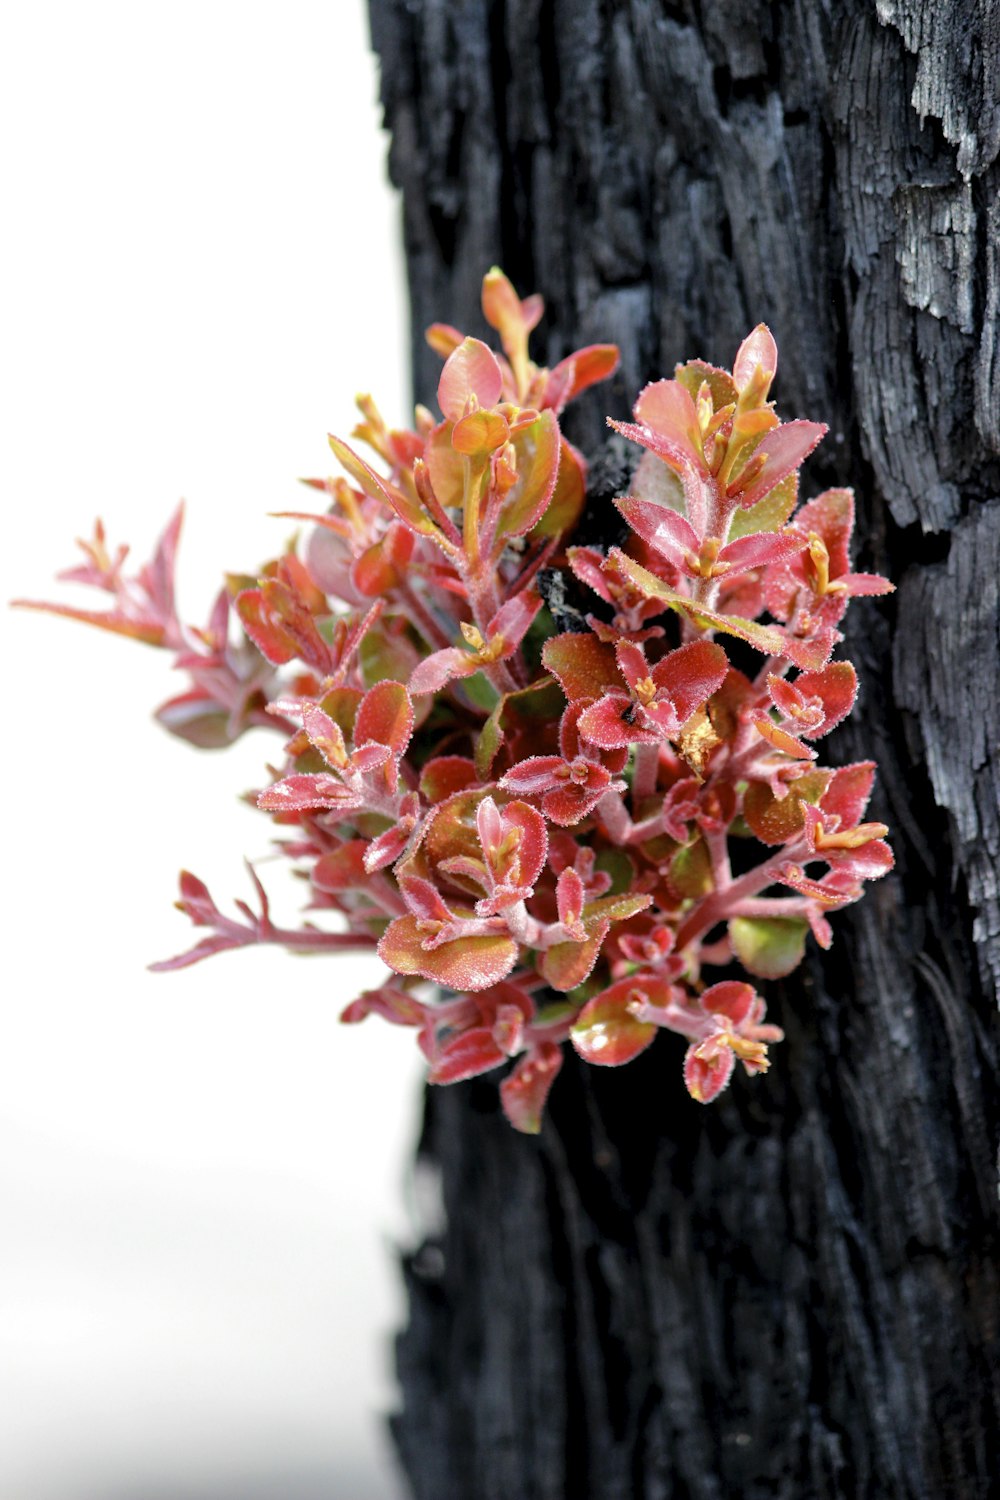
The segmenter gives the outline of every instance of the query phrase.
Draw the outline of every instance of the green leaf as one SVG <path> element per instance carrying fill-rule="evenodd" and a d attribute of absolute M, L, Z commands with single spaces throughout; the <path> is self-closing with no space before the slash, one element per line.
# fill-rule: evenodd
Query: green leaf
<path fill-rule="evenodd" d="M 747 509 L 737 509 L 731 524 L 728 540 L 732 541 L 746 535 L 777 531 L 788 522 L 795 508 L 798 492 L 798 474 L 794 472 L 787 476 L 757 504 Z"/>
<path fill-rule="evenodd" d="M 711 861 L 705 841 L 699 836 L 690 844 L 679 848 L 671 861 L 669 875 L 670 883 L 682 897 L 696 899 L 708 894 L 713 888 Z"/>
<path fill-rule="evenodd" d="M 666 606 L 683 615 L 703 630 L 717 630 L 743 640 L 766 655 L 789 655 L 788 642 L 782 634 L 771 628 L 735 615 L 722 614 L 702 607 L 689 598 L 674 591 L 659 578 L 615 547 L 609 555 L 614 558 L 623 572 L 645 597 L 661 599 Z"/>
<path fill-rule="evenodd" d="M 609 875 L 611 879 L 609 896 L 616 896 L 630 890 L 635 876 L 635 868 L 631 859 L 624 850 L 615 848 L 606 848 L 599 853 L 595 861 L 595 869 L 599 872 Z"/>
<path fill-rule="evenodd" d="M 537 728 L 539 724 L 556 722 L 563 710 L 562 697 L 556 681 L 547 677 L 527 688 L 503 695 L 497 703 L 480 732 L 475 749 L 476 770 L 482 780 L 488 777 L 494 760 L 505 737 L 505 728 L 518 724 Z"/>
<path fill-rule="evenodd" d="M 502 538 L 522 535 L 532 529 L 543 517 L 554 493 L 560 459 L 560 437 L 558 424 L 553 412 L 545 410 L 536 421 L 516 432 L 511 440 L 517 456 L 518 478 L 500 510 L 496 534 Z"/>
<path fill-rule="evenodd" d="M 585 926 L 589 929 L 593 923 L 601 921 L 625 921 L 652 905 L 652 897 L 647 894 L 618 894 L 603 897 L 588 903 L 583 907 L 582 918 Z"/>
<path fill-rule="evenodd" d="M 795 969 L 803 957 L 805 941 L 809 929 L 806 919 L 796 917 L 782 918 L 733 918 L 729 924 L 729 933 L 734 953 L 749 974 L 764 979 L 774 979 L 784 977 Z"/>
<path fill-rule="evenodd" d="M 776 798 L 767 784 L 757 781 L 751 782 L 744 795 L 743 816 L 755 835 L 761 842 L 772 846 L 785 843 L 795 836 L 804 826 L 803 802 L 817 805 L 830 783 L 833 772 L 825 769 L 815 769 L 804 773 L 788 784 L 788 790 L 783 798 Z"/>

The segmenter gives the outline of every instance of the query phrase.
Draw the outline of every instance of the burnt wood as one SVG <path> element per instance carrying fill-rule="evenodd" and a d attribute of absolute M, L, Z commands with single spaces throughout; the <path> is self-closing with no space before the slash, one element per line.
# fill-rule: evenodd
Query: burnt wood
<path fill-rule="evenodd" d="M 402 189 L 417 398 L 432 402 L 439 364 L 422 343 L 422 327 L 438 318 L 482 336 L 478 283 L 492 262 L 548 301 L 538 354 L 552 362 L 581 342 L 616 340 L 623 350 L 621 374 L 574 407 L 569 435 L 594 454 L 607 412 L 622 417 L 639 386 L 694 354 L 728 366 L 743 334 L 765 319 L 782 353 L 776 395 L 781 413 L 829 421 L 831 434 L 805 468 L 805 494 L 849 482 L 859 494 L 858 565 L 888 573 L 899 592 L 852 605 L 846 648 L 863 682 L 860 708 L 829 742 L 830 760 L 879 759 L 878 817 L 890 824 L 899 870 L 835 920 L 835 947 L 767 994 L 787 1037 L 766 1079 L 737 1078 L 721 1102 L 703 1109 L 683 1093 L 680 1039 L 668 1037 L 617 1073 L 566 1063 L 540 1139 L 517 1136 L 499 1115 L 494 1079 L 429 1092 L 416 1170 L 442 1196 L 443 1216 L 405 1266 L 411 1316 L 397 1344 L 403 1403 L 393 1431 L 416 1500 L 943 1500 L 983 1500 L 1000 1481 L 1000 1291 L 995 1150 L 998 1133 L 996 990 L 1000 971 L 1000 194 L 1000 8 L 991 0 L 788 0 L 369 0 L 395 183 Z"/>

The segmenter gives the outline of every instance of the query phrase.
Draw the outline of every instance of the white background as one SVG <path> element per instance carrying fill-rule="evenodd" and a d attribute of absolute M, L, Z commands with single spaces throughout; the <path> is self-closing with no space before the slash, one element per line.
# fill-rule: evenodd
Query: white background
<path fill-rule="evenodd" d="M 145 963 L 181 950 L 197 935 L 171 906 L 181 865 L 205 877 L 221 905 L 249 893 L 241 857 L 268 854 L 271 825 L 236 799 L 261 780 L 265 741 L 252 735 L 225 754 L 195 752 L 152 725 L 149 712 L 176 687 L 157 652 L 83 627 L 3 609 L 3 1023 L 0 1046 L 0 1498 L 18 1500 L 394 1500 L 402 1493 L 380 1425 L 394 1401 L 389 1340 L 403 1313 L 393 1248 L 406 1234 L 404 1166 L 418 1126 L 420 1069 L 411 1035 L 373 1020 L 354 1030 L 337 1026 L 339 1007 L 382 970 L 375 960 L 299 959 L 269 949 L 229 954 L 177 975 L 149 976 Z M 0 595 L 84 600 L 51 580 L 97 515 L 144 560 L 179 496 L 189 503 L 179 571 L 184 612 L 202 619 L 223 569 L 252 571 L 278 548 L 289 526 L 266 512 L 303 505 L 297 474 L 328 471 L 327 430 L 350 432 L 354 391 L 373 389 L 391 419 L 406 418 L 406 354 L 398 205 L 387 187 L 363 0 L 286 3 L 33 3 L 7 8 L 0 48 L 2 167 L 0 462 L 3 518 Z M 299 894 L 281 865 L 261 866 L 281 918 L 295 921 Z"/>

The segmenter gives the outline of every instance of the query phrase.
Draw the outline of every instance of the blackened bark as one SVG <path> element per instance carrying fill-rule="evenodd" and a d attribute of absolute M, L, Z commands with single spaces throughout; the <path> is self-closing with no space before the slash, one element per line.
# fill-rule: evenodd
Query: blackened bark
<path fill-rule="evenodd" d="M 1000 606 L 1000 10 L 992 0 L 789 0 L 369 0 L 396 181 L 403 190 L 418 397 L 431 400 L 438 366 L 419 336 L 433 318 L 479 333 L 478 281 L 493 261 L 548 302 L 542 352 L 553 360 L 581 341 L 615 339 L 623 348 L 622 374 L 577 408 L 571 436 L 592 452 L 606 412 L 621 416 L 639 385 L 693 354 L 727 365 L 742 335 L 763 318 L 779 339 L 781 411 L 829 421 L 832 434 L 806 468 L 807 491 L 849 482 L 859 491 L 859 564 L 889 573 L 899 588 L 892 600 L 853 605 L 847 648 L 863 679 L 861 708 L 832 741 L 830 756 L 880 761 L 880 816 L 890 824 L 900 869 L 836 922 L 835 949 L 768 995 L 788 1038 L 766 1079 L 740 1082 L 707 1110 L 686 1099 L 679 1080 L 680 1044 L 668 1038 L 620 1073 L 566 1065 L 540 1139 L 517 1137 L 499 1117 L 493 1080 L 429 1096 L 420 1166 L 441 1179 L 447 1223 L 408 1264 L 411 1321 L 398 1346 L 405 1405 L 394 1432 L 417 1500 L 620 1500 L 986 1497 L 1000 1468 L 1000 1289 L 994 1160 L 998 1107 L 995 992 L 1000 973 Z"/>

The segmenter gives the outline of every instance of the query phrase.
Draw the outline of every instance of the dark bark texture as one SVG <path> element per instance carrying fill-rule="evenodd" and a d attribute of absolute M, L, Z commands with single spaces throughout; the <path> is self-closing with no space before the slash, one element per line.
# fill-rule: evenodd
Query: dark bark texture
<path fill-rule="evenodd" d="M 720 1103 L 703 1109 L 684 1095 L 680 1041 L 668 1037 L 620 1072 L 565 1065 L 540 1139 L 518 1137 L 499 1116 L 494 1079 L 429 1096 L 419 1168 L 441 1186 L 445 1216 L 407 1266 L 411 1319 L 397 1346 L 404 1401 L 394 1433 L 417 1500 L 803 1500 L 814 1497 L 983 1500 L 999 1482 L 1000 1376 L 995 1147 L 998 1119 L 996 989 L 1000 973 L 1000 608 L 1000 9 L 994 0 L 675 0 L 369 0 L 396 181 L 403 193 L 418 398 L 431 402 L 439 366 L 420 338 L 433 318 L 482 334 L 477 288 L 490 263 L 548 300 L 538 354 L 553 361 L 579 342 L 615 339 L 624 351 L 621 375 L 574 408 L 570 436 L 593 454 L 607 413 L 622 416 L 640 385 L 695 354 L 727 366 L 743 334 L 766 319 L 780 346 L 779 410 L 830 422 L 830 436 L 806 466 L 805 493 L 848 482 L 859 492 L 858 562 L 893 577 L 897 595 L 852 606 L 846 649 L 864 684 L 860 709 L 830 742 L 829 759 L 879 759 L 879 816 L 891 825 L 899 871 L 835 920 L 836 945 L 768 995 L 787 1036 L 766 1079 L 738 1079 Z"/>

